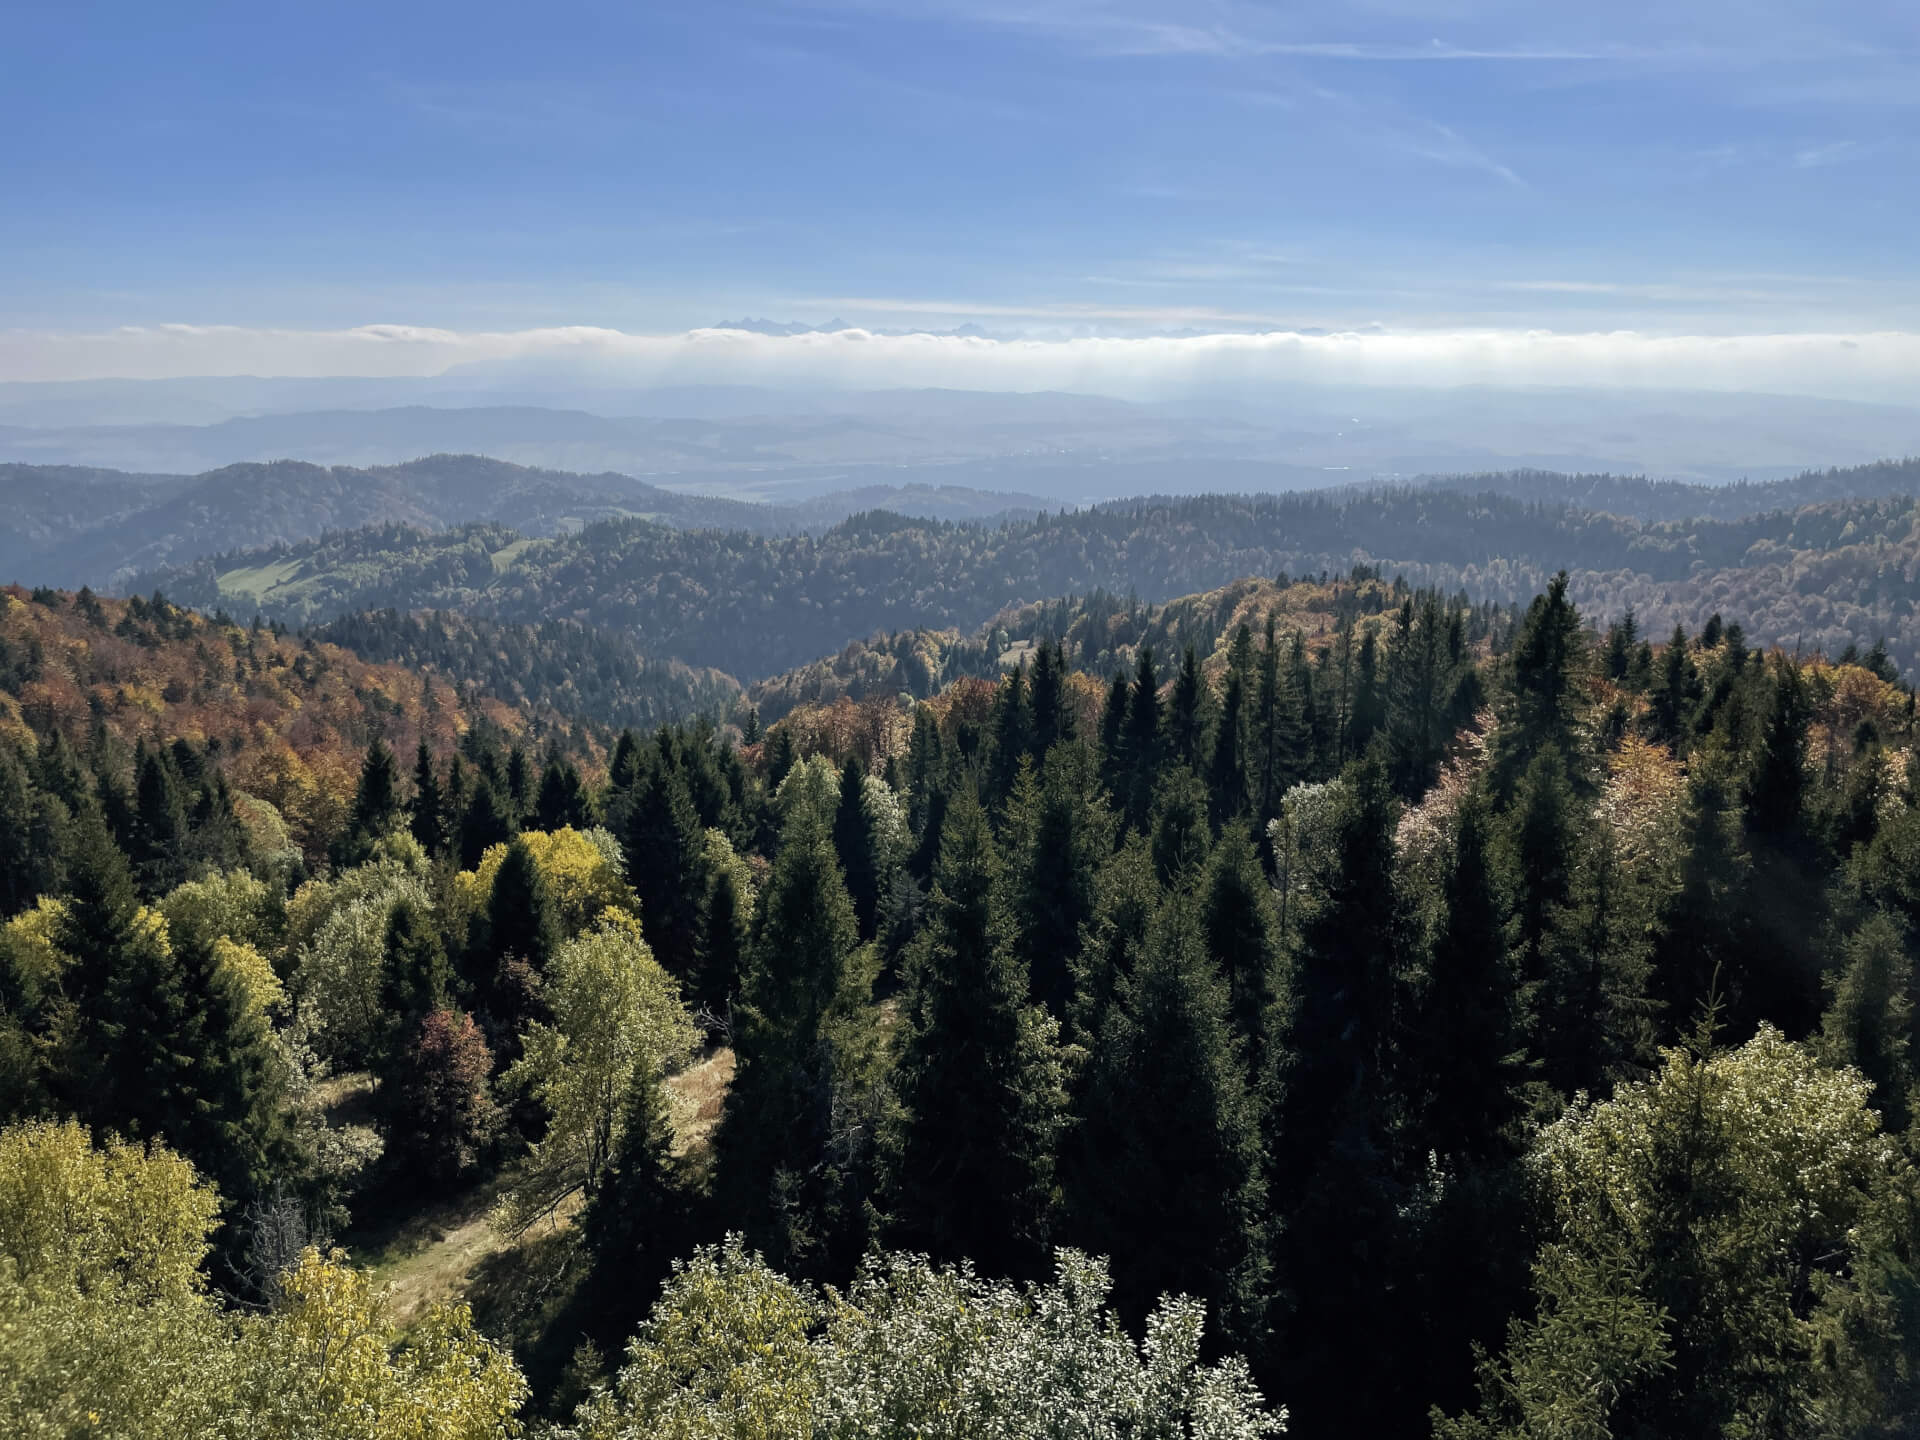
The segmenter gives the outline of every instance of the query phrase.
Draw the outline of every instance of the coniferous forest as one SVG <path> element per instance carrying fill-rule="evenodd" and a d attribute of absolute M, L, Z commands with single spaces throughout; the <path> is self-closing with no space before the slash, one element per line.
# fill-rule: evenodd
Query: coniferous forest
<path fill-rule="evenodd" d="M 1036 605 L 980 648 L 913 634 L 747 696 L 696 673 L 606 662 L 577 629 L 373 616 L 316 634 L 81 590 L 0 593 L 0 1430 L 35 1436 L 622 1437 L 998 1436 L 1879 1437 L 1920 1427 L 1920 769 L 1913 688 L 1881 646 L 1826 656 L 1751 643 L 1737 612 L 1658 632 L 1581 615 L 1562 573 L 1520 606 L 1409 585 L 1362 566 L 1342 575 L 1245 581 L 1149 615 L 1117 602 Z M 625 728 L 576 717 L 582 695 L 628 706 Z M 707 717 L 661 724 L 680 685 Z"/>

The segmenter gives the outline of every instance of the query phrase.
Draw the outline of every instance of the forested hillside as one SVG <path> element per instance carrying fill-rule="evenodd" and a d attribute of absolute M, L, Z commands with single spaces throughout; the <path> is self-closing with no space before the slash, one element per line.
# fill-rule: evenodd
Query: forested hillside
<path fill-rule="evenodd" d="M 1562 504 L 1656 523 L 1694 519 L 1731 520 L 1762 513 L 1850 499 L 1912 496 L 1920 492 L 1920 459 L 1906 459 L 1812 472 L 1764 483 L 1742 480 L 1720 485 L 1664 481 L 1636 475 L 1570 474 L 1532 469 L 1436 477 L 1429 484 L 1466 494 L 1490 493 L 1535 503 Z"/>
<path fill-rule="evenodd" d="M 518 622 L 564 617 L 627 633 L 646 654 L 721 669 L 748 683 L 839 651 L 850 637 L 917 628 L 972 631 L 1006 608 L 1102 587 L 1155 604 L 1252 575 L 1346 573 L 1357 563 L 1486 602 L 1523 602 L 1565 565 L 1576 601 L 1611 619 L 1631 606 L 1650 627 L 1699 626 L 1716 610 L 1743 614 L 1755 642 L 1834 654 L 1884 638 L 1897 664 L 1920 663 L 1920 499 L 1845 501 L 1730 520 L 1649 523 L 1560 505 L 1426 487 L 1327 494 L 1144 500 L 987 527 L 917 521 L 881 512 L 856 517 L 817 536 L 770 536 L 609 521 L 551 540 L 525 540 L 499 528 L 468 528 L 435 535 L 399 528 L 339 535 L 314 543 L 204 561 L 142 579 L 203 607 L 224 604 L 301 624 L 373 607 L 458 609 Z"/>
<path fill-rule="evenodd" d="M 285 461 L 239 464 L 192 476 L 134 475 L 78 467 L 0 464 L 0 509 L 9 519 L 0 536 L 0 580 L 73 586 L 84 583 L 117 588 L 135 573 L 233 549 L 315 539 L 331 531 L 397 523 L 431 530 L 486 520 L 534 535 L 550 534 L 610 516 L 644 516 L 672 524 L 785 528 L 790 524 L 765 507 L 677 494 L 619 474 L 581 475 L 533 469 L 472 455 L 438 455 L 400 465 L 363 469 Z"/>
<path fill-rule="evenodd" d="M 1757 649 L 1733 612 L 1678 634 L 1585 624 L 1560 577 L 1517 614 L 1361 571 L 1284 586 L 1253 577 L 1171 607 L 1055 604 L 988 638 L 989 666 L 913 698 L 818 696 L 738 738 L 698 724 L 620 736 L 602 766 L 539 744 L 534 717 L 369 736 L 346 804 L 312 819 L 297 863 L 230 822 L 238 764 L 193 702 L 251 715 L 264 694 L 215 695 L 215 679 L 325 663 L 308 707 L 433 712 L 438 685 L 304 642 L 147 603 L 9 594 L 0 813 L 0 1412 L 11 1433 L 252 1434 L 371 1436 L 1057 1435 L 1324 1436 L 1891 1436 L 1920 1417 L 1915 959 L 1920 950 L 1914 695 L 1880 650 L 1830 662 Z M 360 1265 L 418 1278 L 392 1237 L 456 1204 L 491 1213 L 466 1267 L 430 1234 L 444 1305 L 381 1291 Z M 493 633 L 384 620 L 386 644 L 410 664 Z M 83 675 L 49 707 L 26 672 Z M 176 672 L 187 694 L 143 705 L 143 689 Z"/>

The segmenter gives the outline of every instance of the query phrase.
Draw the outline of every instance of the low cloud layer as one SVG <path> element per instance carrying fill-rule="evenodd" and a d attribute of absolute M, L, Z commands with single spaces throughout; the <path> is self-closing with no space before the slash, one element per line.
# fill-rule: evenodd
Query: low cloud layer
<path fill-rule="evenodd" d="M 89 334 L 0 331 L 0 380 L 148 379 L 193 376 L 433 376 L 457 367 L 521 377 L 543 373 L 631 385 L 740 384 L 844 388 L 937 387 L 988 390 L 1063 389 L 1147 399 L 1302 383 L 1407 386 L 1553 386 L 1761 391 L 1905 404 L 1920 393 L 1920 334 L 1908 332 L 1707 335 L 1499 330 L 1219 334 L 1146 338 L 1000 339 L 947 335 L 880 335 L 858 329 L 784 337 L 721 329 L 649 336 L 590 326 L 470 333 L 394 324 L 318 332 L 173 324 Z"/>

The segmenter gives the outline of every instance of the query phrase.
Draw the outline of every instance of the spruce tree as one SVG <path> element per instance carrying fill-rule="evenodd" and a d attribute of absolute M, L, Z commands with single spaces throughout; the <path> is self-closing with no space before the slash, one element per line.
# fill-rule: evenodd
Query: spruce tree
<path fill-rule="evenodd" d="M 1265 1187 L 1258 1115 L 1250 1093 L 1244 1055 L 1230 1024 L 1228 989 L 1205 954 L 1201 923 L 1190 900 L 1175 896 L 1153 921 L 1140 963 L 1106 1016 L 1095 1048 L 1069 1174 L 1070 1236 L 1077 1245 L 1112 1257 L 1115 1303 L 1125 1321 L 1138 1324 L 1159 1294 L 1184 1293 L 1204 1299 L 1232 1345 L 1248 1345 L 1263 1331 L 1268 1267 Z"/>
<path fill-rule="evenodd" d="M 1555 749 L 1573 779 L 1572 765 L 1579 750 L 1576 735 L 1575 687 L 1586 662 L 1584 634 L 1578 612 L 1567 597 L 1568 575 L 1562 570 L 1550 583 L 1546 593 L 1535 598 L 1517 632 L 1505 670 L 1505 690 L 1491 752 L 1491 776 L 1495 795 L 1504 803 L 1543 749 Z"/>
<path fill-rule="evenodd" d="M 37 853 L 34 844 L 36 787 L 10 745 L 0 741 L 0 922 L 29 907 L 40 892 L 48 888 L 48 856 Z"/>
<path fill-rule="evenodd" d="M 466 799 L 458 828 L 459 863 L 463 869 L 476 869 L 487 850 L 496 845 L 508 843 L 518 832 L 519 827 L 493 783 L 484 774 L 473 777 L 470 796 Z M 450 798 L 460 787 L 450 786 Z"/>
<path fill-rule="evenodd" d="M 1819 1038 L 1819 1050 L 1830 1063 L 1856 1067 L 1873 1085 L 1871 1103 L 1880 1111 L 1886 1132 L 1904 1134 L 1912 1118 L 1915 1095 L 1913 968 L 1897 924 L 1883 912 L 1874 912 L 1846 943 L 1842 967 L 1829 983 L 1831 997 Z"/>
<path fill-rule="evenodd" d="M 398 789 L 398 775 L 395 757 L 383 740 L 376 739 L 370 744 L 365 756 L 348 822 L 347 849 L 357 857 L 363 857 L 373 843 L 391 832 L 398 826 L 402 812 Z"/>
<path fill-rule="evenodd" d="M 1248 627 L 1242 624 L 1229 651 L 1229 664 L 1207 775 L 1215 825 L 1223 825 L 1248 813 L 1250 796 L 1247 757 L 1248 741 L 1247 720 L 1251 658 L 1251 639 Z"/>
<path fill-rule="evenodd" d="M 1260 867 L 1257 851 L 1244 823 L 1229 824 L 1213 849 L 1202 888 L 1202 925 L 1207 954 L 1227 983 L 1230 1019 L 1248 1057 L 1250 1073 L 1259 1074 L 1265 1043 L 1265 1026 L 1277 994 L 1278 971 L 1277 924 L 1272 888 Z"/>
<path fill-rule="evenodd" d="M 997 692 L 992 722 L 993 740 L 988 782 L 988 797 L 995 806 L 1001 805 L 1011 792 L 1022 763 L 1031 760 L 1034 726 L 1029 700 L 1025 666 L 1023 661 L 1007 673 Z M 859 896 L 855 894 L 855 904 L 859 909 Z"/>
<path fill-rule="evenodd" d="M 1526 1020 L 1519 977 L 1511 955 L 1502 884 L 1492 856 L 1491 823 L 1483 797 L 1471 794 L 1459 809 L 1441 898 L 1443 909 L 1404 1044 L 1419 1102 L 1417 1143 L 1445 1158 L 1476 1164 L 1510 1156 L 1517 1148 L 1522 1086 L 1526 1078 Z"/>
<path fill-rule="evenodd" d="M 962 790 L 950 811 L 930 905 L 929 927 L 910 955 L 902 1042 L 893 1085 L 902 1107 L 882 1140 L 883 1204 L 889 1218 L 890 1243 L 943 1261 L 969 1259 L 986 1275 L 1038 1276 L 1048 1259 L 1056 1151 L 1065 1111 L 1063 1067 L 1056 1049 L 1057 1022 L 1027 1002 L 1027 979 L 1013 949 L 1002 898 L 1000 865 L 983 811 L 970 791 Z"/>
<path fill-rule="evenodd" d="M 487 910 L 487 946 L 496 960 L 516 955 L 542 972 L 560 940 L 547 883 L 531 850 L 524 840 L 516 837 L 508 846 L 493 882 Z"/>
<path fill-rule="evenodd" d="M 1112 847 L 1113 818 L 1098 793 L 1096 760 L 1088 746 L 1076 741 L 1054 746 L 1037 777 L 1018 793 L 1009 818 L 1009 885 L 1014 947 L 1030 985 L 1032 997 L 1063 1023 L 1071 1020 L 1074 991 L 1073 964 L 1081 946 L 1083 929 L 1094 919 L 1096 871 Z"/>
<path fill-rule="evenodd" d="M 219 960 L 211 938 L 184 928 L 171 945 L 160 931 L 140 920 L 127 865 L 96 816 L 84 819 L 74 858 L 72 887 L 57 937 L 61 949 L 75 960 L 63 980 L 73 1013 L 62 1037 L 55 1083 L 67 1108 L 93 1127 L 143 1140 L 162 1139 L 217 1182 L 228 1206 L 244 1204 L 285 1160 L 285 1122 L 278 1103 L 278 1072 L 263 1023 L 248 1004 L 240 981 Z"/>
<path fill-rule="evenodd" d="M 134 805 L 128 843 L 128 856 L 135 880 L 143 896 L 157 899 L 186 878 L 185 852 L 188 826 L 184 805 L 170 765 L 160 752 L 147 749 L 143 742 L 137 753 Z"/>
<path fill-rule="evenodd" d="M 395 904 L 388 918 L 381 982 L 381 1011 L 389 1032 L 385 1049 L 390 1052 L 400 1044 L 409 1043 L 424 1016 L 448 1005 L 451 980 L 447 957 L 431 917 L 416 901 L 405 898 Z"/>
<path fill-rule="evenodd" d="M 1032 753 L 1036 767 L 1040 766 L 1053 745 L 1075 739 L 1076 722 L 1068 680 L 1067 665 L 1060 642 L 1042 643 L 1038 647 L 1031 679 L 1031 701 L 1033 718 Z"/>
<path fill-rule="evenodd" d="M 774 867 L 760 902 L 753 947 L 735 1031 L 736 1068 L 717 1137 L 717 1190 L 726 1219 L 777 1264 L 817 1272 L 849 1260 L 862 1244 L 863 1205 L 860 1178 L 865 1157 L 835 1125 L 837 1094 L 858 1070 L 864 1011 L 871 979 L 856 961 L 857 927 L 826 823 L 806 807 L 795 807 L 788 819 Z"/>
<path fill-rule="evenodd" d="M 587 1292 L 596 1333 L 606 1345 L 625 1341 L 650 1308 L 675 1259 L 682 1254 L 691 1226 L 690 1198 L 681 1163 L 673 1152 L 673 1129 L 664 1078 L 656 1065 L 637 1065 L 623 1106 L 620 1136 L 610 1162 L 582 1217 L 582 1233 L 594 1261 Z"/>
<path fill-rule="evenodd" d="M 445 818 L 445 800 L 432 754 L 423 738 L 417 749 L 413 780 L 413 796 L 410 808 L 409 827 L 412 835 L 430 857 L 437 858 L 445 852 L 447 842 Z"/>
<path fill-rule="evenodd" d="M 749 920 L 734 870 L 729 865 L 716 866 L 704 900 L 693 1000 L 716 1016 L 725 1016 L 739 997 L 746 966 Z"/>
<path fill-rule="evenodd" d="M 1112 679 L 1100 718 L 1100 750 L 1102 766 L 1102 777 L 1118 803 L 1124 804 L 1128 793 L 1127 756 L 1127 723 L 1130 694 L 1129 682 L 1124 672 L 1117 671 Z"/>
<path fill-rule="evenodd" d="M 1164 770 L 1156 782 L 1150 829 L 1156 869 L 1162 887 L 1172 891 L 1188 889 L 1205 865 L 1211 846 L 1208 797 L 1204 787 L 1191 771 L 1180 767 Z"/>
<path fill-rule="evenodd" d="M 1138 652 L 1135 675 L 1128 697 L 1124 746 L 1124 767 L 1126 778 L 1126 811 L 1129 827 L 1145 832 L 1150 823 L 1154 790 L 1158 781 L 1163 749 L 1162 720 L 1153 648 L 1143 645 Z"/>
<path fill-rule="evenodd" d="M 850 755 L 841 769 L 838 800 L 833 819 L 833 839 L 862 941 L 872 939 L 875 932 L 880 894 L 880 867 L 875 851 L 875 841 L 866 803 L 866 769 L 857 755 Z"/>
<path fill-rule="evenodd" d="M 1281 1233 L 1277 1255 L 1280 1283 L 1295 1302 L 1282 1342 L 1294 1380 L 1288 1402 L 1307 1423 L 1376 1432 L 1404 1400 L 1394 1346 L 1381 1340 L 1400 1319 L 1393 1300 L 1393 1256 L 1404 1206 L 1391 1163 L 1396 1098 L 1385 1083 L 1394 1058 L 1389 1050 L 1405 929 L 1395 885 L 1394 803 L 1383 765 L 1372 757 L 1349 767 L 1341 779 L 1317 885 L 1301 906 L 1297 944 L 1267 1060 L 1272 1191 Z"/>
<path fill-rule="evenodd" d="M 582 830 L 590 821 L 588 797 L 577 767 L 556 752 L 550 753 L 543 768 L 534 810 L 534 828 L 549 832 L 569 827 Z"/>
<path fill-rule="evenodd" d="M 1367 629 L 1356 647 L 1343 753 L 1350 758 L 1364 755 L 1376 736 L 1384 730 L 1387 718 L 1387 698 L 1381 676 L 1378 644 L 1373 630 Z"/>
<path fill-rule="evenodd" d="M 692 971 L 699 933 L 698 906 L 704 892 L 703 830 L 683 779 L 665 755 L 657 755 L 635 784 L 623 838 L 628 878 L 639 900 L 643 933 L 657 960 L 676 977 L 688 977 Z"/>
<path fill-rule="evenodd" d="M 1201 672 L 1195 647 L 1189 643 L 1184 649 L 1180 671 L 1176 679 L 1168 711 L 1168 751 L 1173 764 L 1186 766 L 1199 774 L 1205 763 L 1205 737 L 1209 693 Z"/>

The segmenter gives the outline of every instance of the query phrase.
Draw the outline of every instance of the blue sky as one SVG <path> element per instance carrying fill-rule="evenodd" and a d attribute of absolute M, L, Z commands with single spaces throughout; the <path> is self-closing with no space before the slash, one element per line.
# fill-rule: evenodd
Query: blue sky
<path fill-rule="evenodd" d="M 1402 0 L 1308 6 L 1144 0 L 701 0 L 690 3 L 101 4 L 12 0 L 0 9 L 0 371 L 13 378 L 117 369 L 111 345 L 79 352 L 61 338 L 170 324 L 292 336 L 380 324 L 496 334 L 576 325 L 658 335 L 748 314 L 896 329 L 977 324 L 994 334 L 1050 338 L 1238 330 L 1750 336 L 1783 332 L 1920 332 L 1920 6 L 1888 0 L 1585 4 Z M 166 363 L 188 369 L 221 361 L 204 349 Z"/>

